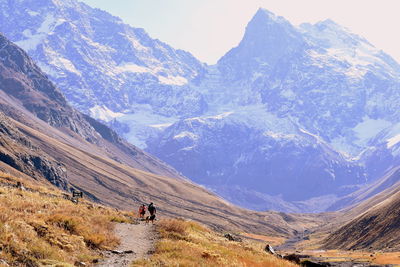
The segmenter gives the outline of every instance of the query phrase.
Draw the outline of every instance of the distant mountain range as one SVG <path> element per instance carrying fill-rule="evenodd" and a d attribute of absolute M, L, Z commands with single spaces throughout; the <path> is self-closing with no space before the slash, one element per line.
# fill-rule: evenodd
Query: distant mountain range
<path fill-rule="evenodd" d="M 248 24 L 242 41 L 219 60 L 216 65 L 207 66 L 188 53 L 151 38 L 141 29 L 133 28 L 107 13 L 73 0 L 63 1 L 50 0 L 34 1 L 26 0 L 12 1 L 0 0 L 0 31 L 26 51 L 61 89 L 70 103 L 81 111 L 107 123 L 133 143 L 145 149 L 174 167 L 184 175 L 239 205 L 258 210 L 272 209 L 291 211 L 320 211 L 342 207 L 349 199 L 348 194 L 373 181 L 398 162 L 400 143 L 399 109 L 400 91 L 400 65 L 388 55 L 376 48 L 366 40 L 329 20 L 313 24 L 292 25 L 286 20 L 263 9 L 259 10 Z"/>

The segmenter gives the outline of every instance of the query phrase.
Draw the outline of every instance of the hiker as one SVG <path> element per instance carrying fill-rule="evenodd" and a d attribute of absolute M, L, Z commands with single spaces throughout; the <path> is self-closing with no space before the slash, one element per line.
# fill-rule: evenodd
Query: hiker
<path fill-rule="evenodd" d="M 146 207 L 143 203 L 139 208 L 139 216 L 140 218 L 144 218 L 144 216 L 146 212 Z"/>
<path fill-rule="evenodd" d="M 148 206 L 148 210 L 150 214 L 150 216 L 147 216 L 146 218 L 146 222 L 147 224 L 150 220 L 153 224 L 156 216 L 155 213 L 156 215 L 156 209 L 153 203 L 150 203 Z"/>
<path fill-rule="evenodd" d="M 156 209 L 153 203 L 151 202 L 148 206 L 148 210 L 150 214 L 151 215 L 155 215 L 156 211 Z"/>

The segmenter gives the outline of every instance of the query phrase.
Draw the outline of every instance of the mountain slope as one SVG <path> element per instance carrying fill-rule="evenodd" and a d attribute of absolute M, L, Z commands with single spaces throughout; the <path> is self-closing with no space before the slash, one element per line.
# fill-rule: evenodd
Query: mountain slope
<path fill-rule="evenodd" d="M 365 179 L 362 168 L 356 164 L 348 162 L 343 156 L 317 137 L 300 128 L 289 134 L 267 131 L 265 125 L 258 128 L 240 114 L 232 112 L 212 117 L 202 117 L 183 120 L 167 128 L 159 139 L 150 143 L 147 150 L 178 169 L 186 176 L 201 184 L 204 184 L 217 190 L 237 186 L 244 190 L 254 190 L 261 193 L 273 196 L 281 195 L 285 201 L 298 201 L 334 193 L 341 195 L 345 193 L 346 189 L 342 187 L 352 184 L 362 183 Z M 253 203 L 261 208 L 260 203 Z"/>
<path fill-rule="evenodd" d="M 72 266 L 78 262 L 82 262 L 87 265 L 92 264 L 94 260 L 101 258 L 101 253 L 110 249 L 115 248 L 118 243 L 118 237 L 113 233 L 115 220 L 132 222 L 132 214 L 96 204 L 83 199 L 78 203 L 74 203 L 69 199 L 65 199 L 65 192 L 39 182 L 32 182 L 14 177 L 4 173 L 0 173 L 0 192 L 1 228 L 0 243 L 2 247 L 0 254 L 1 266 L 43 266 L 47 265 Z M 22 184 L 23 188 L 17 188 L 18 182 Z"/>
<path fill-rule="evenodd" d="M 364 206 L 370 206 L 379 199 L 380 201 L 352 220 L 347 223 L 331 234 L 325 239 L 325 247 L 328 248 L 354 249 L 397 250 L 399 249 L 400 235 L 400 186 L 398 182 L 397 185 L 390 189 L 391 193 L 384 192 L 364 202 Z M 360 207 L 355 208 L 359 209 Z"/>
<path fill-rule="evenodd" d="M 201 111 L 203 103 L 201 97 L 196 92 L 174 88 L 185 84 L 201 76 L 204 71 L 204 66 L 191 55 L 184 51 L 174 49 L 158 40 L 150 38 L 143 29 L 135 28 L 123 23 L 120 19 L 98 9 L 92 8 L 81 2 L 72 0 L 64 1 L 51 0 L 37 1 L 26 0 L 22 1 L 0 0 L 0 8 L 1 16 L 0 20 L 1 30 L 6 36 L 28 52 L 49 75 L 52 81 L 56 83 L 61 89 L 70 103 L 84 112 L 109 116 L 118 115 L 117 112 L 135 112 L 135 105 L 150 104 L 158 113 L 174 115 L 180 113 L 187 113 L 191 114 Z"/>
<path fill-rule="evenodd" d="M 47 77 L 33 62 L 26 53 L 14 44 L 7 40 L 4 36 L 0 35 L 0 56 L 2 60 L 0 64 L 0 107 L 2 112 L 9 116 L 34 128 L 47 132 L 48 124 L 71 136 L 97 145 L 103 147 L 104 152 L 111 157 L 123 162 L 128 162 L 134 166 L 158 174 L 164 174 L 173 177 L 182 177 L 174 170 L 153 157 L 146 154 L 117 136 L 117 134 L 107 127 L 87 116 L 82 114 L 69 106 L 60 91 L 49 81 Z M 35 117 L 39 118 L 40 122 L 34 124 Z"/>
<path fill-rule="evenodd" d="M 368 185 L 361 188 L 353 193 L 349 194 L 335 202 L 335 203 L 327 209 L 332 210 L 339 210 L 341 209 L 348 210 L 360 203 L 366 202 L 374 196 L 382 194 L 382 192 L 389 192 L 393 190 L 399 184 L 400 180 L 400 173 L 399 166 L 395 166 L 397 167 L 390 168 L 382 177 L 378 179 L 374 182 Z"/>
<path fill-rule="evenodd" d="M 55 101 L 49 95 L 40 93 L 45 88 L 54 93 L 58 90 L 39 70 L 21 49 L 1 36 L 0 53 L 15 65 L 27 67 L 25 73 L 22 68 L 10 68 L 5 65 L 1 73 L 2 80 L 13 79 L 13 83 L 0 83 L 1 110 L 7 113 L 9 119 L 3 116 L 0 134 L 1 168 L 7 171 L 28 179 L 26 175 L 31 175 L 36 179 L 43 181 L 49 180 L 58 186 L 54 180 L 65 182 L 67 186 L 83 191 L 86 196 L 101 203 L 128 210 L 135 209 L 141 203 L 153 202 L 157 204 L 160 216 L 180 216 L 196 220 L 220 229 L 240 229 L 255 232 L 264 232 L 284 236 L 291 235 L 298 225 L 316 225 L 322 219 L 315 219 L 308 215 L 290 216 L 277 213 L 256 213 L 233 206 L 203 188 L 192 183 L 180 176 L 171 168 L 136 148 L 127 146 L 124 150 L 122 140 L 112 142 L 105 140 L 97 130 L 101 129 L 113 132 L 99 123 L 95 129 L 89 123 L 89 119 L 67 105 L 62 106 L 60 110 L 51 108 Z M 29 97 L 36 96 L 49 107 L 51 118 L 66 118 L 61 120 L 42 120 L 50 117 L 40 118 L 35 109 L 31 112 L 24 107 L 25 91 Z M 49 162 L 49 167 L 37 168 L 33 159 L 33 164 L 25 158 L 37 156 L 39 162 Z M 46 176 L 48 169 L 61 172 L 60 177 Z M 20 92 L 18 99 L 8 92 Z M 36 83 L 40 85 L 48 85 L 49 87 L 33 87 Z M 22 85 L 14 90 L 15 83 Z M 76 128 L 68 127 L 75 124 Z M 37 73 L 33 76 L 35 80 L 29 75 Z"/>

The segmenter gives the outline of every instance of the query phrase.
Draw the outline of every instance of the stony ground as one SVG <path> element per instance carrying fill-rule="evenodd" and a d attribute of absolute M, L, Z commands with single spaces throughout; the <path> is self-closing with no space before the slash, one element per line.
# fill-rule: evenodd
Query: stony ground
<path fill-rule="evenodd" d="M 137 259 L 146 258 L 152 253 L 157 236 L 154 225 L 150 224 L 146 224 L 145 222 L 141 222 L 137 224 L 117 224 L 115 229 L 116 235 L 121 239 L 121 243 L 116 250 L 112 251 L 105 252 L 104 259 L 99 262 L 96 266 L 99 267 L 120 267 L 129 266 L 131 262 Z"/>

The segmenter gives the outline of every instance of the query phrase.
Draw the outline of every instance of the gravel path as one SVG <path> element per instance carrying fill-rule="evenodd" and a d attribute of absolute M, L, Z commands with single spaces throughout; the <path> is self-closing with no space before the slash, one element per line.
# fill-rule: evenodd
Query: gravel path
<path fill-rule="evenodd" d="M 138 259 L 147 258 L 151 253 L 154 249 L 154 245 L 157 238 L 157 236 L 154 225 L 142 222 L 139 224 L 117 224 L 115 228 L 116 235 L 121 239 L 121 243 L 116 250 L 107 252 L 104 255 L 104 259 L 99 262 L 96 266 L 99 267 L 122 267 L 129 266 L 131 262 Z"/>

